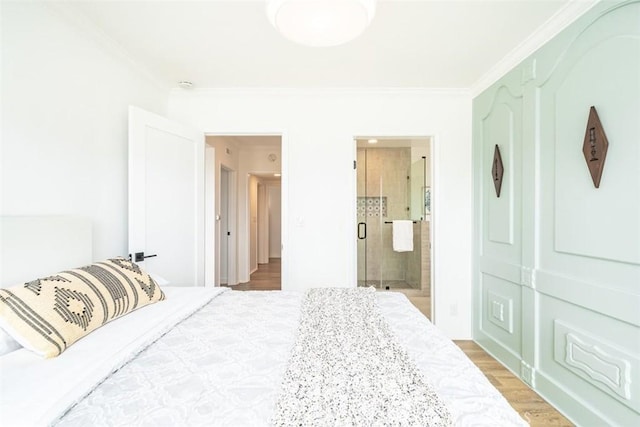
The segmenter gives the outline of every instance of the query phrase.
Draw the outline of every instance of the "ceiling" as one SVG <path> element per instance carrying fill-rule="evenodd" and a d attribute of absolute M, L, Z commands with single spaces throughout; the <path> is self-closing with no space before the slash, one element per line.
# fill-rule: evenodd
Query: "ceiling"
<path fill-rule="evenodd" d="M 253 148 L 257 147 L 272 148 L 279 150 L 281 149 L 281 145 L 282 137 L 279 135 L 207 135 L 206 137 L 207 141 L 214 142 L 218 140 L 233 144 L 242 148 Z"/>
<path fill-rule="evenodd" d="M 58 6 L 89 22 L 93 28 L 115 42 L 130 57 L 167 86 L 176 87 L 178 81 L 189 80 L 197 88 L 469 88 L 555 14 L 573 0 L 379 0 L 376 15 L 371 25 L 363 35 L 349 43 L 337 47 L 319 48 L 299 46 L 280 36 L 267 21 L 264 1 L 233 0 L 185 1 L 136 1 L 83 0 L 71 2 L 59 2 Z"/>
<path fill-rule="evenodd" d="M 417 138 L 381 137 L 357 137 L 356 142 L 358 148 L 408 148 L 416 146 L 420 147 L 429 146 L 432 137 Z M 378 142 L 372 143 L 367 142 L 372 139 Z"/>

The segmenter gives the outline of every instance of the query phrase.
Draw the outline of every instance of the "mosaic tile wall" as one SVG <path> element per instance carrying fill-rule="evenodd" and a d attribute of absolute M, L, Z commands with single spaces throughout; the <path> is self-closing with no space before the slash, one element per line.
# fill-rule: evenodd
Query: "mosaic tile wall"
<path fill-rule="evenodd" d="M 379 216 L 386 217 L 387 215 L 387 197 L 383 196 L 384 197 L 357 197 L 357 213 L 359 217 L 381 217 Z"/>

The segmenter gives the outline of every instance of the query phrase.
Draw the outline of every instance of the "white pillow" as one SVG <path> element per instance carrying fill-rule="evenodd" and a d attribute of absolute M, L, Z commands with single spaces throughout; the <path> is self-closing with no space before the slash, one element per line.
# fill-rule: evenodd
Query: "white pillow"
<path fill-rule="evenodd" d="M 8 334 L 4 330 L 0 329 L 0 356 L 4 355 L 19 349 L 22 347 L 19 343 Z"/>
<path fill-rule="evenodd" d="M 162 277 L 154 273 L 148 273 L 155 282 L 160 286 L 166 286 L 170 285 L 170 282 Z"/>

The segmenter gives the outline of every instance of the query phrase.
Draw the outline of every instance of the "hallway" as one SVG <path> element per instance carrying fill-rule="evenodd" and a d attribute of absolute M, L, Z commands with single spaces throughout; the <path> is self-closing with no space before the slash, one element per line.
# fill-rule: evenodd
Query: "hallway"
<path fill-rule="evenodd" d="M 281 258 L 270 258 L 268 264 L 258 264 L 258 269 L 250 275 L 250 281 L 229 287 L 235 290 L 241 291 L 260 290 L 281 290 Z"/>

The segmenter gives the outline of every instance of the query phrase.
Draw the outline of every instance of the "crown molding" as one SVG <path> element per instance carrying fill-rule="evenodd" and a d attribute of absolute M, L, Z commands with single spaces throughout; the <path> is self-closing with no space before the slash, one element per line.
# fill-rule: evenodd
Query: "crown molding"
<path fill-rule="evenodd" d="M 271 87 L 239 87 L 237 88 L 196 88 L 188 89 L 174 88 L 170 90 L 170 95 L 189 97 L 192 96 L 204 96 L 253 95 L 269 96 L 276 95 L 301 96 L 336 95 L 357 95 L 361 96 L 372 95 L 405 95 L 428 96 L 441 96 L 470 97 L 470 90 L 467 88 L 379 88 L 375 87 L 367 88 L 301 88 L 287 87 L 283 88 Z"/>
<path fill-rule="evenodd" d="M 469 90 L 472 97 L 475 97 L 494 83 L 528 57 L 594 6 L 602 0 L 570 0 L 544 23 L 531 35 L 527 38 L 495 65 L 485 74 L 472 85 Z"/>
<path fill-rule="evenodd" d="M 138 61 L 116 41 L 106 33 L 97 25 L 80 12 L 73 6 L 73 2 L 42 2 L 50 11 L 76 28 L 95 42 L 105 51 L 128 65 L 159 89 L 163 91 L 168 91 L 170 86 Z"/>

